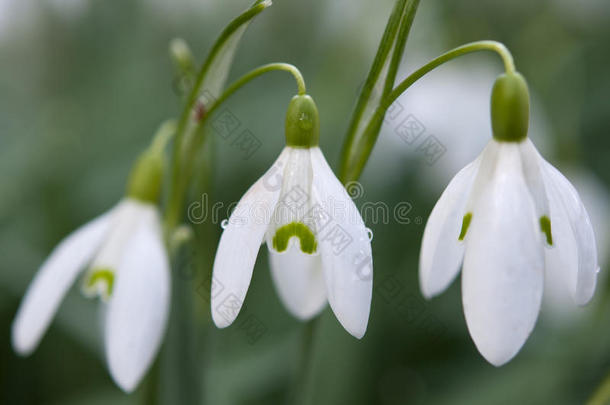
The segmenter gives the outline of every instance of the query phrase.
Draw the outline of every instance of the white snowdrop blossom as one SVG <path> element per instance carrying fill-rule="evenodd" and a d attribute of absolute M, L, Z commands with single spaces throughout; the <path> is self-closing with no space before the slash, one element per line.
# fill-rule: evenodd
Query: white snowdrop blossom
<path fill-rule="evenodd" d="M 272 277 L 279 295 L 289 312 L 299 319 L 306 320 L 318 314 L 328 302 L 340 322 L 349 333 L 360 339 L 366 332 L 372 293 L 372 259 L 370 237 L 359 212 L 346 191 L 329 166 L 318 146 L 319 128 L 317 110 L 310 96 L 295 96 L 289 107 L 286 126 L 287 145 L 271 169 L 250 188 L 237 204 L 221 237 L 214 264 L 211 306 L 214 323 L 221 328 L 230 325 L 236 318 L 241 308 L 247 292 L 260 246 L 265 241 L 268 249 Z"/>
<path fill-rule="evenodd" d="M 451 181 L 432 210 L 424 232 L 420 260 L 420 284 L 423 294 L 429 299 L 447 288 L 462 268 L 462 302 L 468 329 L 480 353 L 491 363 L 498 366 L 510 361 L 521 348 L 533 329 L 540 309 L 545 276 L 562 279 L 577 304 L 584 305 L 592 298 L 599 269 L 594 234 L 589 217 L 576 190 L 564 176 L 541 156 L 527 136 L 528 103 L 526 83 L 519 74 L 501 76 L 496 82 L 492 95 L 492 124 L 494 136 L 477 159 L 461 170 Z"/>
<path fill-rule="evenodd" d="M 143 177 L 138 172 L 149 171 L 150 167 L 140 164 L 133 173 L 129 194 L 111 210 L 81 227 L 61 241 L 42 265 L 27 290 L 12 326 L 12 341 L 15 352 L 27 356 L 35 350 L 69 289 L 83 272 L 82 292 L 89 297 L 100 297 L 106 361 L 111 375 L 117 384 L 126 392 L 133 391 L 152 363 L 160 346 L 166 328 L 170 299 L 170 274 L 167 253 L 164 245 L 160 217 L 156 204 L 152 203 L 149 197 L 156 197 L 158 185 L 151 188 L 149 182 L 142 183 Z M 153 176 L 152 183 L 159 180 Z"/>

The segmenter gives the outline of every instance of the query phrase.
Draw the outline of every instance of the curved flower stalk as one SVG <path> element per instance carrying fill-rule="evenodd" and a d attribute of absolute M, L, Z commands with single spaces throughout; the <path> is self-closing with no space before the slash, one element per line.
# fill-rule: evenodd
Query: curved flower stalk
<path fill-rule="evenodd" d="M 228 224 L 221 237 L 213 268 L 214 289 L 211 300 L 213 320 L 220 329 L 230 325 L 238 315 L 247 292 L 261 243 L 266 242 L 269 253 L 272 276 L 279 295 L 289 312 L 299 319 L 304 320 L 314 317 L 328 302 L 343 327 L 356 338 L 364 336 L 368 321 L 372 292 L 372 265 L 371 246 L 368 232 L 356 207 L 343 187 L 330 168 L 318 146 L 319 130 L 318 112 L 313 100 L 307 95 L 294 96 L 289 106 L 286 121 L 287 145 L 269 171 L 252 186 L 241 199 L 231 216 Z"/>
<path fill-rule="evenodd" d="M 541 156 L 527 136 L 529 117 L 529 96 L 526 83 L 521 75 L 509 69 L 507 73 L 497 79 L 493 89 L 491 106 L 493 138 L 477 159 L 459 172 L 448 185 L 430 215 L 424 233 L 420 258 L 420 283 L 423 294 L 429 299 L 446 289 L 462 268 L 462 297 L 465 316 L 469 331 L 480 353 L 491 363 L 498 366 L 510 361 L 523 345 L 534 327 L 540 308 L 545 277 L 561 278 L 568 287 L 575 302 L 584 306 L 594 293 L 598 269 L 595 238 L 589 217 L 575 189 L 564 176 Z"/>
<path fill-rule="evenodd" d="M 28 355 L 35 350 L 69 289 L 83 272 L 82 292 L 90 298 L 100 297 L 102 309 L 105 356 L 110 373 L 117 384 L 126 392 L 133 391 L 153 361 L 159 348 L 166 328 L 170 299 L 170 271 L 157 204 L 159 198 L 163 171 L 161 150 L 152 149 L 144 153 L 137 162 L 131 174 L 127 194 L 114 208 L 78 229 L 63 240 L 51 253 L 42 265 L 27 290 L 12 326 L 12 341 L 15 351 L 22 355 Z"/>
<path fill-rule="evenodd" d="M 489 141 L 488 133 L 491 123 L 489 115 L 480 113 L 489 108 L 489 96 L 494 81 L 498 74 L 496 66 L 475 60 L 463 60 L 460 64 L 452 65 L 448 64 L 429 77 L 423 78 L 407 91 L 400 95 L 385 117 L 379 140 L 376 146 L 384 157 L 383 161 L 372 160 L 367 168 L 372 176 L 377 175 L 383 179 L 383 170 L 402 168 L 406 159 L 414 166 L 414 170 L 425 170 L 426 175 L 418 178 L 421 187 L 427 192 L 435 194 L 449 183 L 452 177 L 463 167 L 465 162 L 474 160 Z M 544 154 L 548 151 L 550 125 L 547 117 L 537 101 L 537 95 L 531 90 L 532 106 L 528 136 L 536 145 L 540 152 Z M 411 60 L 425 60 L 421 55 L 411 54 Z M 438 149 L 430 148 L 429 154 L 426 145 L 435 145 L 434 141 L 438 141 Z"/>

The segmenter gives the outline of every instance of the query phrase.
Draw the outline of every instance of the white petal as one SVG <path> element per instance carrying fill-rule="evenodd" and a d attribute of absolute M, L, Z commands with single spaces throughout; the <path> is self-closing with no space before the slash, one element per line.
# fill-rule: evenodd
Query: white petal
<path fill-rule="evenodd" d="M 420 285 L 423 295 L 429 298 L 442 292 L 453 280 L 459 271 L 462 262 L 464 250 L 464 243 L 459 240 L 463 221 L 465 214 L 471 213 L 482 191 L 492 179 L 496 169 L 498 151 L 502 145 L 492 139 L 477 159 L 456 175 L 435 206 L 428 220 L 424 234 L 420 259 Z"/>
<path fill-rule="evenodd" d="M 555 168 L 541 158 L 544 180 L 550 203 L 551 217 L 551 224 L 554 246 L 547 250 L 547 268 L 550 273 L 563 275 L 577 304 L 584 305 L 592 298 L 595 288 L 599 268 L 597 258 L 597 252 L 594 232 L 587 212 L 577 192 L 568 180 Z"/>
<path fill-rule="evenodd" d="M 448 287 L 460 270 L 464 252 L 464 242 L 459 240 L 460 233 L 471 188 L 476 176 L 480 162 L 480 157 L 461 170 L 451 181 L 432 210 L 427 222 L 423 237 L 420 258 L 420 286 L 424 296 L 430 298 L 438 294 Z"/>
<path fill-rule="evenodd" d="M 237 316 L 243 304 L 251 279 L 256 258 L 277 202 L 282 184 L 282 169 L 286 163 L 289 148 L 285 148 L 271 169 L 252 186 L 241 199 L 230 217 L 228 226 L 222 234 L 216 254 L 213 271 L 214 292 L 211 299 L 211 308 L 213 320 L 217 327 L 222 328 L 231 324 Z"/>
<path fill-rule="evenodd" d="M 83 279 L 81 289 L 84 295 L 91 297 L 99 296 L 106 301 L 109 298 L 111 286 L 106 278 L 99 278 L 92 282 L 91 278 L 99 269 L 114 274 L 116 271 L 125 251 L 128 240 L 132 235 L 135 228 L 138 224 L 143 209 L 147 210 L 151 206 L 131 198 L 125 198 L 118 204 L 114 210 L 114 214 L 108 232 L 90 265 L 88 273 Z"/>
<path fill-rule="evenodd" d="M 332 309 L 339 321 L 348 332 L 359 339 L 366 331 L 370 309 L 372 292 L 373 272 L 371 245 L 366 228 L 357 208 L 328 165 L 319 148 L 312 148 L 313 185 L 314 199 L 328 215 L 323 219 L 326 223 L 317 227 L 318 248 L 322 257 L 322 265 L 326 283 L 327 296 Z"/>
<path fill-rule="evenodd" d="M 144 206 L 138 215 L 138 223 L 127 243 L 124 255 L 117 270 L 115 285 L 106 311 L 105 331 L 106 357 L 111 374 L 116 383 L 126 392 L 132 392 L 142 378 L 156 356 L 165 331 L 169 310 L 170 288 L 170 275 L 167 254 L 163 242 L 160 222 L 156 206 Z"/>
<path fill-rule="evenodd" d="M 543 160 L 534 145 L 528 137 L 523 142 L 519 143 L 522 165 L 526 183 L 535 204 L 536 214 L 538 219 L 544 216 L 549 216 L 550 210 L 542 173 L 542 164 Z"/>
<path fill-rule="evenodd" d="M 286 147 L 287 153 L 286 164 L 282 172 L 282 186 L 278 201 L 271 219 L 266 237 L 266 242 L 268 246 L 273 246 L 272 241 L 277 229 L 292 222 L 302 222 L 309 211 L 311 207 L 311 198 L 310 193 L 312 181 L 312 177 L 311 156 L 310 149 Z"/>
<path fill-rule="evenodd" d="M 42 265 L 26 292 L 12 327 L 12 341 L 15 351 L 22 355 L 28 355 L 36 348 L 58 308 L 62 299 L 78 275 L 92 258 L 102 241 L 110 226 L 113 211 L 110 211 L 83 226 L 64 239 L 52 252 Z"/>
<path fill-rule="evenodd" d="M 468 202 L 466 206 L 466 211 L 471 212 L 476 204 L 481 193 L 488 187 L 489 183 L 493 180 L 499 160 L 498 156 L 499 152 L 503 145 L 493 139 L 488 142 L 488 143 L 478 159 L 480 160 L 479 167 L 474 181 L 472 185 Z"/>
<path fill-rule="evenodd" d="M 322 271 L 321 258 L 320 254 L 307 254 L 302 252 L 297 244 L 292 244 L 285 252 L 277 253 L 273 248 L 269 249 L 271 272 L 277 291 L 286 308 L 296 317 L 302 320 L 307 320 L 318 314 L 324 307 L 326 303 L 326 297 L 324 277 Z"/>
<path fill-rule="evenodd" d="M 491 363 L 498 366 L 507 362 L 519 351 L 535 325 L 542 297 L 544 261 L 543 244 L 536 217 L 535 206 L 524 179 L 517 145 L 507 144 L 501 146 L 494 178 L 482 191 L 473 210 L 472 221 L 466 237 L 466 246 L 462 277 L 462 293 L 465 316 L 470 333 L 479 351 Z"/>

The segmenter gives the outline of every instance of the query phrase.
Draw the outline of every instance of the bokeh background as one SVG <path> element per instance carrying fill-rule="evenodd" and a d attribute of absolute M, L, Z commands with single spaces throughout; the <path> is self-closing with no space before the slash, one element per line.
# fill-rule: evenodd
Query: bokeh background
<path fill-rule="evenodd" d="M 328 307 L 320 317 L 313 348 L 312 379 L 306 394 L 318 404 L 583 404 L 610 373 L 610 304 L 607 277 L 610 169 L 610 74 L 610 3 L 606 0 L 424 1 L 420 6 L 407 47 L 399 79 L 427 59 L 461 43 L 482 39 L 502 40 L 513 52 L 518 69 L 528 78 L 533 97 L 531 136 L 547 158 L 574 181 L 588 207 L 597 233 L 602 271 L 596 295 L 591 305 L 578 310 L 552 281 L 545 291 L 545 302 L 536 329 L 514 361 L 497 369 L 480 357 L 468 334 L 462 311 L 459 279 L 440 297 L 425 302 L 418 289 L 417 267 L 420 243 L 426 217 L 452 175 L 477 155 L 490 136 L 488 100 L 494 77 L 502 69 L 495 55 L 471 55 L 431 73 L 399 99 L 401 113 L 388 119 L 362 180 L 355 203 L 383 202 L 390 208 L 408 206 L 407 222 L 368 217 L 367 224 L 374 233 L 375 288 L 368 332 L 360 342 L 343 330 Z M 247 0 L 112 1 L 72 0 L 0 0 L 0 403 L 5 404 L 145 404 L 144 387 L 129 397 L 119 391 L 105 370 L 98 318 L 98 302 L 85 299 L 74 287 L 37 351 L 29 359 L 16 357 L 10 345 L 10 326 L 22 295 L 44 257 L 68 232 L 112 206 L 123 195 L 126 177 L 136 155 L 145 147 L 160 121 L 178 114 L 183 104 L 167 49 L 172 37 L 186 39 L 200 63 L 223 26 L 251 3 Z M 165 346 L 159 356 L 160 378 L 156 383 L 162 404 L 189 404 L 189 389 L 198 392 L 207 404 L 282 404 L 290 393 L 299 362 L 303 325 L 291 317 L 282 306 L 271 283 L 265 249 L 261 250 L 243 314 L 233 327 L 220 331 L 209 324 L 208 291 L 195 273 L 210 266 L 228 204 L 235 201 L 263 173 L 283 147 L 284 113 L 295 88 L 291 77 L 276 72 L 251 83 L 226 104 L 230 111 L 262 144 L 249 158 L 220 136 L 203 157 L 212 169 L 205 191 L 209 211 L 214 203 L 224 203 L 219 218 L 203 222 L 195 253 L 201 259 L 197 266 L 188 266 L 188 256 L 174 267 L 174 293 L 193 298 L 194 313 L 175 303 Z M 349 118 L 373 58 L 393 2 L 354 0 L 280 0 L 254 20 L 243 38 L 229 80 L 262 63 L 284 61 L 300 67 L 321 113 L 321 147 L 335 169 Z M 400 137 L 397 127 L 408 117 L 415 118 L 444 151 L 433 160 Z M 245 321 L 250 319 L 263 327 L 254 335 Z M 201 195 L 192 195 L 191 202 L 201 201 Z"/>

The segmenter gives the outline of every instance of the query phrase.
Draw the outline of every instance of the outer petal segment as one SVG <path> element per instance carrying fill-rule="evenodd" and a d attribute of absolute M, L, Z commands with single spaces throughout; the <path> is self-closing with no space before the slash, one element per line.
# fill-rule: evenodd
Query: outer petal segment
<path fill-rule="evenodd" d="M 105 331 L 106 357 L 111 374 L 118 385 L 127 392 L 132 392 L 142 378 L 156 356 L 165 331 L 169 311 L 170 289 L 170 274 L 168 258 L 163 242 L 160 222 L 156 206 L 141 206 L 138 216 L 138 222 L 124 249 L 124 255 L 117 269 L 116 284 L 109 302 L 106 314 Z"/>
<path fill-rule="evenodd" d="M 251 279 L 256 259 L 278 199 L 282 185 L 282 169 L 285 165 L 289 152 L 289 148 L 285 148 L 271 169 L 250 188 L 239 202 L 231 216 L 227 227 L 222 234 L 216 254 L 213 271 L 213 279 L 218 287 L 218 293 L 212 295 L 211 302 L 212 317 L 217 327 L 223 328 L 231 324 L 237 316 L 243 304 Z"/>
<path fill-rule="evenodd" d="M 597 251 L 594 232 L 587 212 L 577 192 L 569 181 L 555 168 L 541 158 L 544 182 L 547 191 L 550 204 L 552 232 L 555 246 L 547 251 L 547 268 L 549 272 L 554 272 L 563 275 L 577 304 L 583 305 L 590 301 L 594 293 L 599 267 L 597 259 Z"/>
<path fill-rule="evenodd" d="M 482 189 L 474 206 L 472 222 L 467 236 L 462 278 L 462 294 L 465 316 L 470 333 L 479 351 L 488 361 L 497 366 L 506 363 L 519 351 L 535 325 L 542 297 L 544 261 L 542 240 L 536 218 L 535 206 L 524 178 L 518 149 L 516 144 L 501 145 L 498 157 L 498 162 L 493 179 Z"/>
<path fill-rule="evenodd" d="M 349 333 L 358 338 L 364 335 L 368 322 L 372 292 L 373 270 L 371 245 L 365 225 L 357 208 L 328 165 L 319 148 L 312 148 L 313 187 L 314 201 L 318 204 L 312 209 L 321 208 L 325 214 L 317 225 L 316 230 L 329 303 L 339 321 Z"/>
<path fill-rule="evenodd" d="M 64 296 L 79 274 L 93 257 L 109 229 L 112 219 L 112 210 L 81 227 L 62 241 L 52 252 L 43 264 L 30 285 L 24 297 L 12 327 L 12 340 L 14 349 L 20 354 L 28 355 L 36 348 L 42 336 L 47 329 Z"/>
<path fill-rule="evenodd" d="M 458 273 L 462 262 L 464 251 L 464 243 L 458 239 L 462 225 L 463 218 L 466 213 L 466 205 L 469 199 L 470 191 L 478 170 L 480 162 L 480 157 L 461 170 L 451 181 L 434 207 L 429 217 L 424 232 L 420 257 L 420 286 L 424 296 L 430 298 L 442 292 L 453 280 Z"/>

